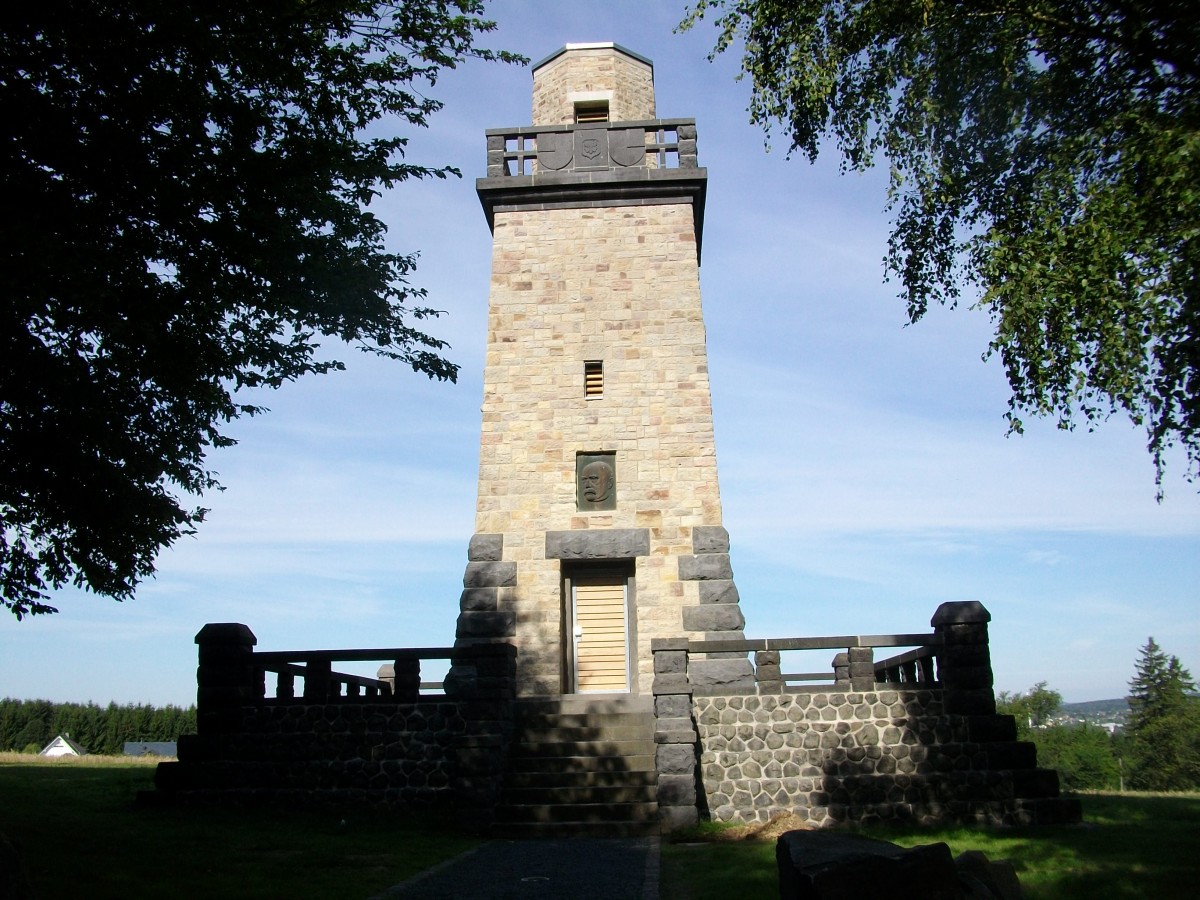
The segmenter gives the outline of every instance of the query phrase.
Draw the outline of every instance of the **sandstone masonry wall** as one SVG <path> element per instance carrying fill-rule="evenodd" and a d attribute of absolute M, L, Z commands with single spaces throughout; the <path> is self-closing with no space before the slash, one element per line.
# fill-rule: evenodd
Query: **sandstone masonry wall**
<path fill-rule="evenodd" d="M 630 121 L 656 118 L 652 65 L 611 46 L 599 46 L 593 48 L 575 49 L 555 57 L 534 71 L 532 121 L 535 125 L 568 124 L 574 121 L 574 98 L 591 94 L 609 96 L 609 117 L 611 121 Z"/>
<path fill-rule="evenodd" d="M 639 529 L 649 532 L 649 552 L 636 558 L 636 680 L 649 690 L 652 639 L 682 633 L 682 609 L 699 603 L 699 580 L 680 580 L 679 557 L 693 554 L 693 528 L 721 524 L 693 210 L 689 203 L 496 212 L 483 414 L 476 532 L 502 536 L 502 565 L 516 563 L 508 585 L 492 579 L 496 615 L 511 617 L 519 650 L 517 683 L 523 695 L 561 692 L 561 560 L 546 558 L 546 531 Z M 577 512 L 576 455 L 615 452 L 617 509 L 603 512 Z M 584 362 L 603 361 L 603 397 L 584 398 Z"/>

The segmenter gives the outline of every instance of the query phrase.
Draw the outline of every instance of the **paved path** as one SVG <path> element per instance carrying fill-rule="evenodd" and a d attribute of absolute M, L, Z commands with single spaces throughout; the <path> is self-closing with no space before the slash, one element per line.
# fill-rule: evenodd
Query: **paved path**
<path fill-rule="evenodd" d="M 541 840 L 494 840 L 454 858 L 380 894 L 371 900 L 535 900 L 659 900 L 659 840 L 650 838 L 584 838 Z"/>

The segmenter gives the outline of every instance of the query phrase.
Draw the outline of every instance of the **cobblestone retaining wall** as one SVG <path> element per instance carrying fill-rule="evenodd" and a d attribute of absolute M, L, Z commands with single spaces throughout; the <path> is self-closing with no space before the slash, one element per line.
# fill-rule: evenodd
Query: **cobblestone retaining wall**
<path fill-rule="evenodd" d="M 699 769 L 709 815 L 716 821 L 765 821 L 779 812 L 789 812 L 815 825 L 893 820 L 1017 822 L 1022 819 L 1019 801 L 1014 799 L 1014 776 L 1003 764 L 1033 766 L 1032 745 L 972 742 L 972 717 L 944 714 L 941 690 L 887 690 L 872 692 L 791 692 L 774 695 L 696 696 L 692 702 L 700 745 Z"/>

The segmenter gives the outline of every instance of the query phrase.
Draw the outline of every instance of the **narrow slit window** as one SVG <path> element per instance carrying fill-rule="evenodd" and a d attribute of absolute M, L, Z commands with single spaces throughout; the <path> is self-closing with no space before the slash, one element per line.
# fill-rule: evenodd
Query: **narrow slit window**
<path fill-rule="evenodd" d="M 599 101 L 581 101 L 574 104 L 575 124 L 604 123 L 609 122 L 609 107 L 607 99 Z"/>
<path fill-rule="evenodd" d="M 584 366 L 584 398 L 598 398 L 603 396 L 604 383 L 603 366 L 602 361 L 585 361 Z"/>

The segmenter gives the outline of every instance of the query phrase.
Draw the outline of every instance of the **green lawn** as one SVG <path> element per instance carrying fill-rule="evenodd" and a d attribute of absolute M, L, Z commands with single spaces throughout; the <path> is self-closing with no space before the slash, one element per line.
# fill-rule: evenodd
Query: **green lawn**
<path fill-rule="evenodd" d="M 1084 820 L 1083 825 L 988 831 L 964 828 L 940 829 L 871 830 L 868 835 L 908 846 L 945 841 L 955 856 L 968 849 L 980 849 L 992 859 L 1009 859 L 1014 863 L 1029 900 L 1140 898 L 1192 900 L 1200 882 L 1200 795 L 1090 794 L 1083 796 Z M 773 842 L 734 842 L 663 845 L 663 900 L 713 900 L 735 897 L 739 900 L 775 899 L 778 895 Z"/>
<path fill-rule="evenodd" d="M 21 845 L 37 896 L 45 900 L 84 896 L 98 900 L 141 897 L 364 899 L 476 844 L 433 816 L 364 812 L 288 811 L 272 808 L 135 808 L 134 795 L 152 784 L 153 766 L 135 759 L 90 757 L 74 761 L 49 762 L 15 754 L 0 754 L 0 829 Z M 1083 825 L 995 831 L 964 829 L 870 831 L 871 835 L 907 845 L 946 841 L 955 855 L 970 848 L 1013 861 L 1030 900 L 1125 898 L 1192 898 L 1200 881 L 1200 795 L 1085 795 Z M 687 843 L 663 843 L 662 900 L 773 900 L 778 896 L 773 841 L 708 841 L 700 834 Z"/>
<path fill-rule="evenodd" d="M 74 897 L 126 899 L 131 897 L 284 898 L 291 900 L 368 897 L 478 843 L 429 817 L 365 812 L 288 811 L 266 808 L 134 808 L 135 793 L 152 786 L 153 766 L 134 759 L 86 757 L 79 761 L 36 762 L 27 756 L 0 753 L 0 829 L 21 846 L 37 897 L 47 900 Z"/>

